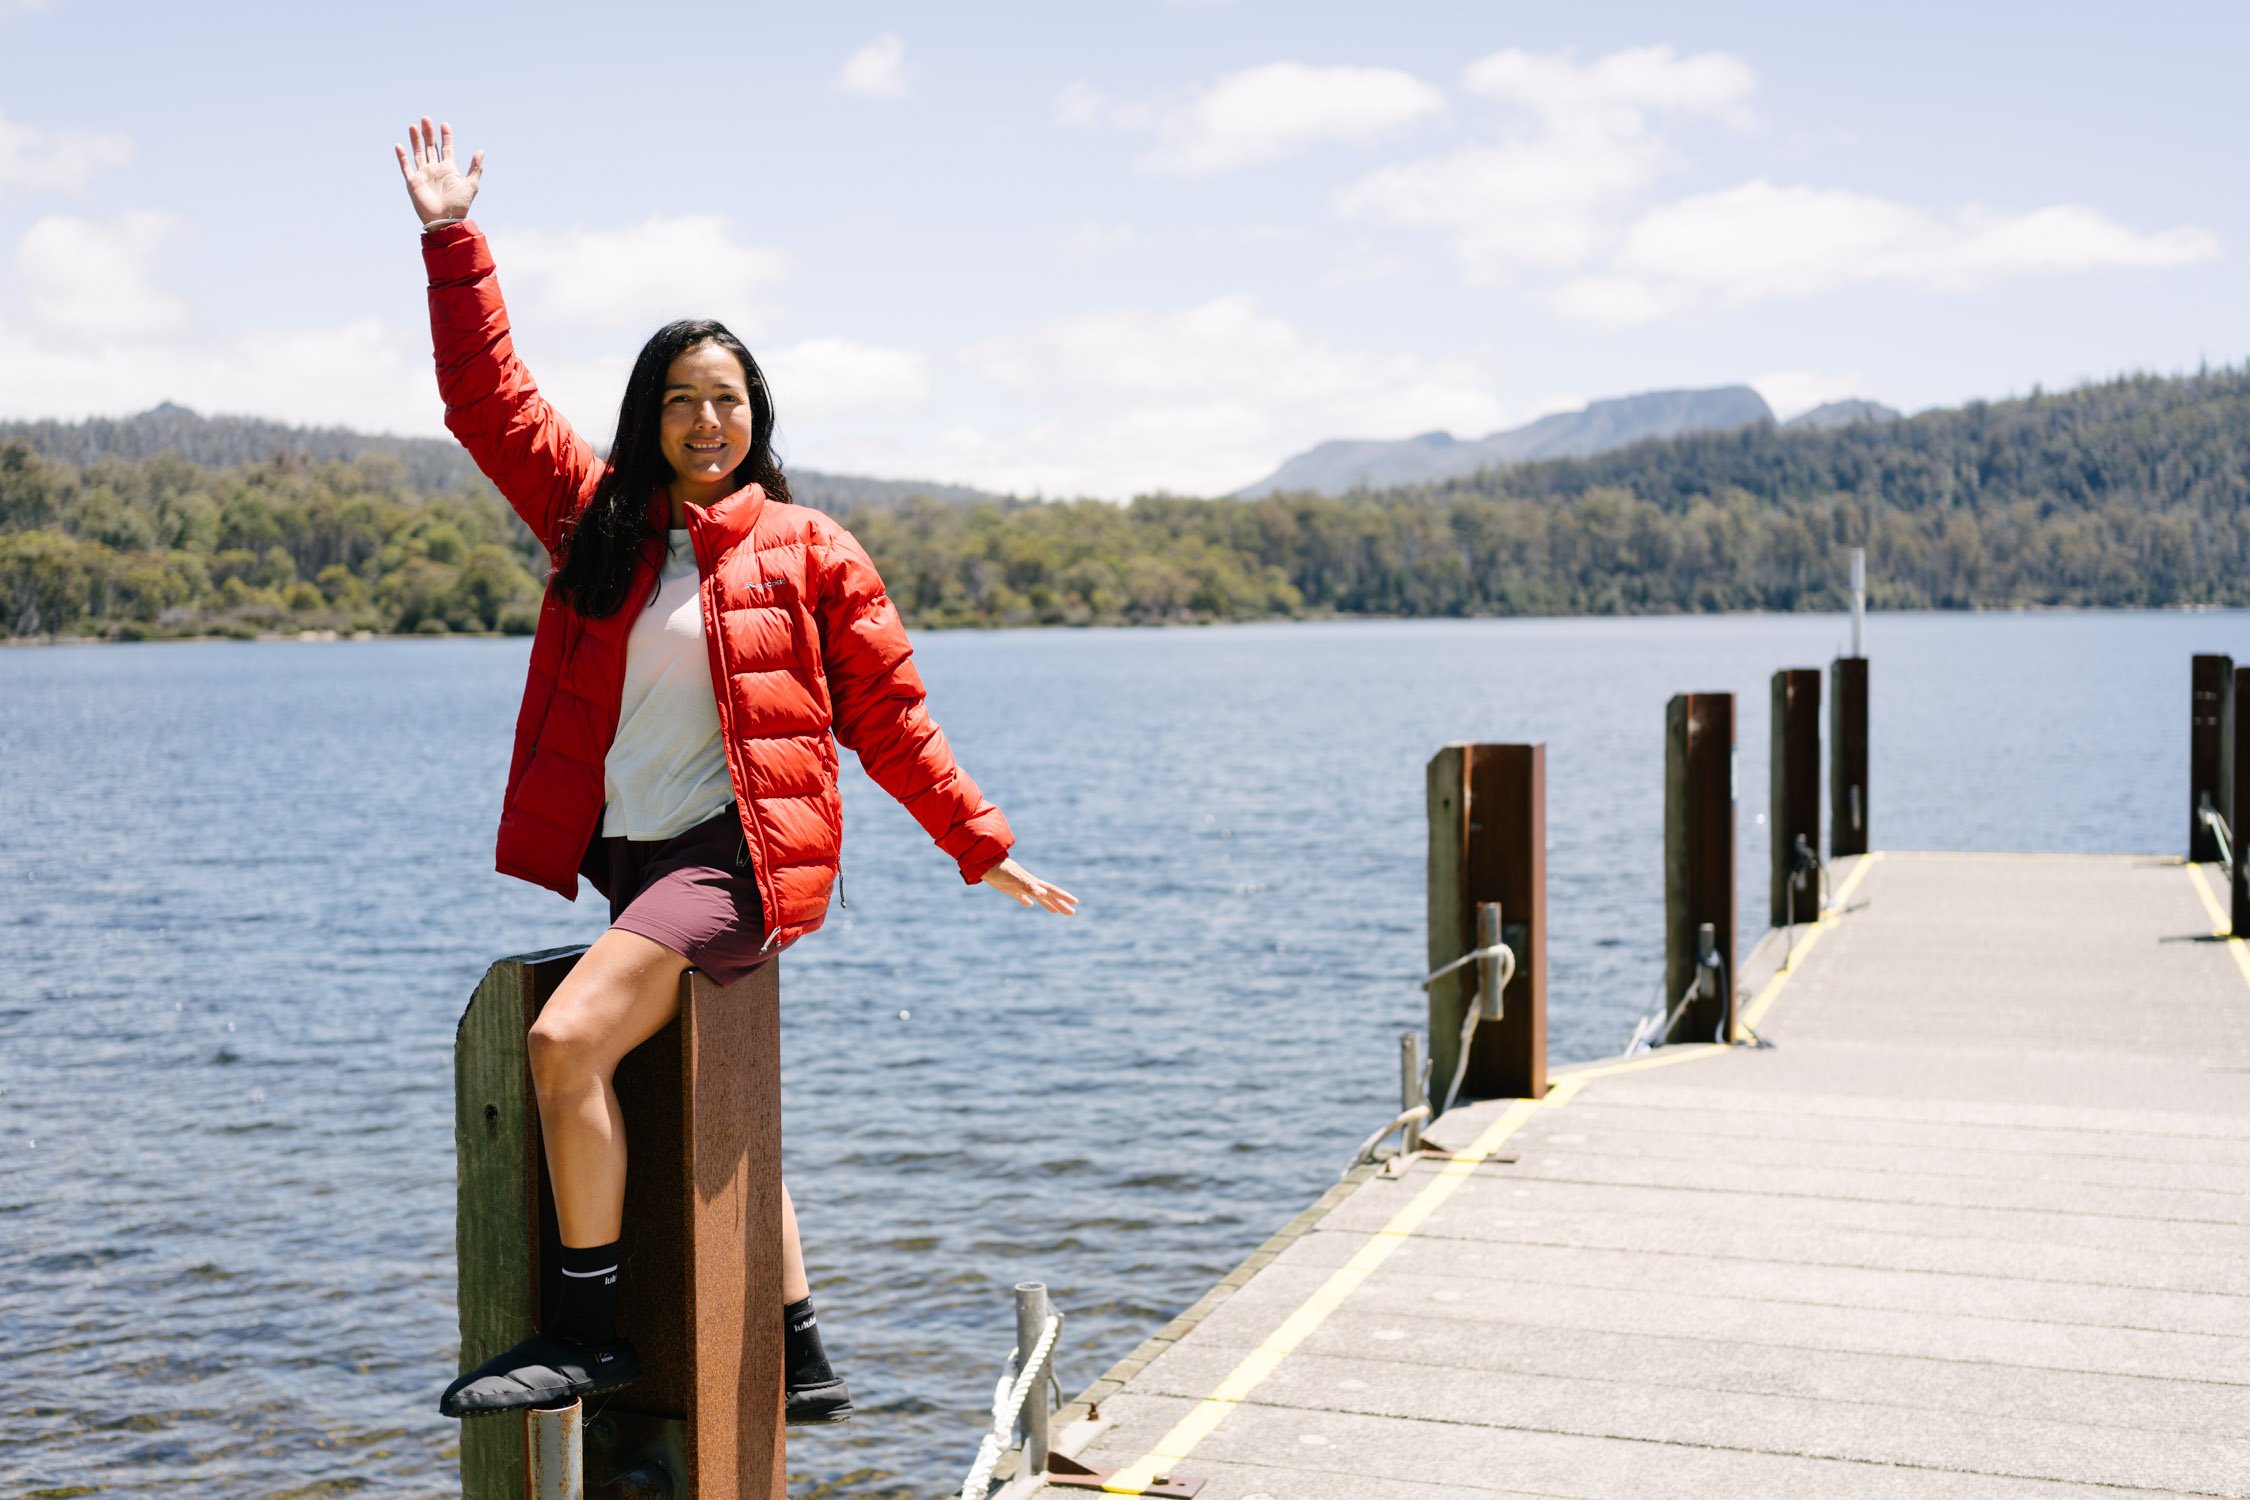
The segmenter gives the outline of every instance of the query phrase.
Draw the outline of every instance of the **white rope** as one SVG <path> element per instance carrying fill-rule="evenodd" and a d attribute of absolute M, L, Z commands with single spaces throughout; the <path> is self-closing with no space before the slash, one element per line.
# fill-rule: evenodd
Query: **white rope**
<path fill-rule="evenodd" d="M 1373 1153 L 1385 1138 L 1410 1123 L 1427 1121 L 1451 1108 L 1465 1079 L 1474 1034 L 1482 1015 L 1481 997 L 1473 989 L 1464 995 L 1465 1006 L 1454 1075 L 1442 1101 L 1434 1105 L 1426 1102 L 1407 1109 L 1363 1142 L 1343 1168 L 1342 1176 L 1373 1159 Z M 1515 975 L 1517 962 L 1515 952 L 1503 942 L 1474 949 L 1428 975 L 1421 984 L 1426 989 L 1440 978 L 1481 959 L 1498 959 L 1497 990 L 1504 991 Z"/>
<path fill-rule="evenodd" d="M 1376 1147 L 1391 1134 L 1407 1124 L 1429 1120 L 1431 1107 L 1425 1102 L 1408 1109 L 1363 1142 L 1345 1166 L 1341 1175 L 1347 1175 L 1353 1170 L 1369 1161 Z"/>
<path fill-rule="evenodd" d="M 1427 989 L 1438 979 L 1482 958 L 1506 955 L 1512 965 L 1513 959 L 1512 950 L 1502 943 L 1471 950 L 1427 975 L 1421 983 L 1422 988 Z"/>
<path fill-rule="evenodd" d="M 1061 1313 L 1051 1313 L 1031 1356 L 1012 1377 L 1004 1373 L 996 1386 L 993 1405 L 993 1427 L 982 1438 L 977 1457 L 959 1492 L 961 1500 L 985 1500 L 993 1469 L 1012 1443 L 1015 1424 L 1030 1393 L 1048 1379 L 1048 1363 L 1062 1323 Z M 1011 1365 L 1016 1355 L 1012 1350 Z"/>
<path fill-rule="evenodd" d="M 2220 848 L 2220 862 L 2231 867 L 2234 862 L 2231 847 L 2231 830 L 2226 820 L 2211 804 L 2206 793 L 2198 810 L 2199 817 L 2212 833 Z"/>
<path fill-rule="evenodd" d="M 1437 1112 L 1441 1115 L 1451 1108 L 1465 1079 L 1475 1030 L 1482 1017 L 1485 998 L 1480 993 L 1467 1006 L 1457 1052 L 1456 1070 Z M 1504 992 L 1516 972 L 1516 960 L 1513 951 L 1503 943 L 1477 952 L 1469 957 L 1492 955 L 1498 956 L 1500 972 L 1496 979 L 1496 992 Z"/>

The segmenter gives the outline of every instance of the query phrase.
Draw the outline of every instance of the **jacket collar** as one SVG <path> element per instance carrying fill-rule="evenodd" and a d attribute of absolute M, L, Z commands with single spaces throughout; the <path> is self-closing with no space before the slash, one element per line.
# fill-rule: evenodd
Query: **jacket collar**
<path fill-rule="evenodd" d="M 731 546 L 750 534 L 768 502 L 763 487 L 753 482 L 705 507 L 690 503 L 685 506 L 690 532 L 699 532 L 723 546 Z M 669 528 L 669 495 L 667 486 L 658 486 L 650 497 L 649 528 L 659 540 Z"/>

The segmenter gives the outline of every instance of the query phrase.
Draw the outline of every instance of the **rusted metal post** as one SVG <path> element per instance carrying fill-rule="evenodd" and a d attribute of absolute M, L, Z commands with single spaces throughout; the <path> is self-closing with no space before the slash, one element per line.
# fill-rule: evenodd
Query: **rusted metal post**
<path fill-rule="evenodd" d="M 1868 853 L 1868 758 L 1869 746 L 1868 659 L 1861 655 L 1833 659 L 1830 671 L 1829 761 L 1830 767 L 1830 858 Z"/>
<path fill-rule="evenodd" d="M 2203 816 L 2206 806 L 2217 811 L 2234 828 L 2233 719 L 2235 667 L 2226 655 L 2197 654 L 2192 659 L 2188 862 L 2205 864 L 2222 858 L 2217 835 Z"/>
<path fill-rule="evenodd" d="M 575 1399 L 563 1407 L 535 1409 L 524 1413 L 524 1436 L 528 1474 L 527 1491 L 530 1500 L 585 1500 L 582 1445 L 583 1403 Z"/>
<path fill-rule="evenodd" d="M 1732 1037 L 1735 976 L 1735 707 L 1732 693 L 1689 693 L 1674 696 L 1667 706 L 1665 832 L 1666 947 L 1665 998 L 1667 1005 L 1676 1004 L 1699 979 L 1697 931 L 1705 923 L 1714 928 L 1722 978 L 1715 995 L 1701 985 L 1666 1041 L 1704 1041 Z"/>
<path fill-rule="evenodd" d="M 1428 882 L 1429 966 L 1433 971 L 1478 948 L 1477 904 L 1497 902 L 1506 910 L 1503 938 L 1516 955 L 1515 975 L 1500 998 L 1500 1018 L 1480 1020 L 1473 1039 L 1461 1098 L 1543 1097 L 1547 1087 L 1546 1009 L 1547 1005 L 1544 744 L 1452 744 L 1439 751 L 1428 764 L 1429 856 Z M 1461 1027 L 1478 985 L 1471 965 L 1432 983 L 1429 990 L 1430 1078 L 1449 1082 L 1456 1070 Z"/>
<path fill-rule="evenodd" d="M 625 1206 L 630 1273 L 621 1281 L 618 1318 L 642 1357 L 643 1378 L 607 1397 L 585 1431 L 586 1469 L 599 1493 L 651 1493 L 661 1472 L 677 1500 L 782 1500 L 783 1460 L 778 963 L 770 963 L 724 990 L 696 971 L 682 977 L 681 1015 L 623 1061 L 615 1080 L 632 1154 Z M 529 1026 L 582 951 L 568 948 L 502 961 L 491 967 L 463 1018 L 456 1045 L 460 1305 L 465 1366 L 505 1349 L 535 1329 L 557 1293 L 557 1239 L 524 1043 Z M 519 1500 L 527 1483 L 524 1448 L 512 1422 L 468 1421 L 462 1428 L 463 1495 L 470 1500 Z"/>
<path fill-rule="evenodd" d="M 1820 878 L 1817 851 L 1820 844 L 1820 674 L 1815 668 L 1777 670 L 1771 680 L 1770 759 L 1768 826 L 1770 849 L 1770 926 L 1778 927 L 1819 917 Z"/>
<path fill-rule="evenodd" d="M 2245 849 L 2244 825 L 2250 822 L 2250 726 L 2240 722 L 2246 706 L 2250 706 L 2250 667 L 2237 667 L 2232 674 L 2227 739 L 2230 803 L 2226 811 L 2231 843 L 2232 867 L 2229 872 L 2230 893 L 2230 932 L 2237 937 L 2250 937 L 2250 850 Z"/>

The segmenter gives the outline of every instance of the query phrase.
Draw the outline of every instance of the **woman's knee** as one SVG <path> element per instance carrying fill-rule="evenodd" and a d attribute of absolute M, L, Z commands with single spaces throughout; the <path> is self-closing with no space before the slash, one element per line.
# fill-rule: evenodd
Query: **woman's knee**
<path fill-rule="evenodd" d="M 609 1054 L 606 1037 L 586 1012 L 600 1007 L 580 1007 L 564 1003 L 559 995 L 545 1006 L 531 1027 L 527 1039 L 528 1058 L 536 1089 L 543 1094 L 557 1088 L 572 1089 L 609 1076 L 614 1070 L 617 1059 Z"/>

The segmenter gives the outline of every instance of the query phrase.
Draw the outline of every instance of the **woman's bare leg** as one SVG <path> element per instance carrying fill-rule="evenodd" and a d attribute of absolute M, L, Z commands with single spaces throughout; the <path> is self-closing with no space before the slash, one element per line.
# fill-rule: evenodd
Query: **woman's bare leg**
<path fill-rule="evenodd" d="M 785 1305 L 810 1297 L 810 1291 L 793 1203 L 784 1182 L 782 1190 L 782 1216 L 783 1260 L 781 1297 Z"/>
<path fill-rule="evenodd" d="M 612 927 L 595 941 L 543 1008 L 529 1035 L 529 1053 L 561 1243 L 590 1249 L 620 1239 L 627 1156 L 622 1117 L 612 1082 L 617 1063 L 676 1016 L 686 957 L 646 937 Z"/>

